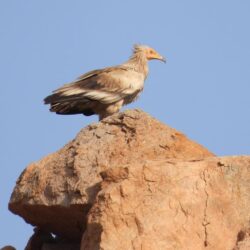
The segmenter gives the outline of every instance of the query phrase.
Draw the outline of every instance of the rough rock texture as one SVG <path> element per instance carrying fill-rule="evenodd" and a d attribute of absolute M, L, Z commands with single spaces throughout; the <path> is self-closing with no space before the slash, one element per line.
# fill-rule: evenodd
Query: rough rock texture
<path fill-rule="evenodd" d="M 238 233 L 237 238 L 236 246 L 232 249 L 235 250 L 249 250 L 250 248 L 250 227 L 246 229 L 243 229 Z"/>
<path fill-rule="evenodd" d="M 99 184 L 101 180 L 99 173 L 110 167 L 123 166 L 126 164 L 137 164 L 148 159 L 166 159 L 170 158 L 189 159 L 201 159 L 207 156 L 213 156 L 208 150 L 186 138 L 184 135 L 152 118 L 144 112 L 136 110 L 122 113 L 106 119 L 99 123 L 90 126 L 80 131 L 76 138 L 59 151 L 44 158 L 40 161 L 32 164 L 27 167 L 18 180 L 9 204 L 9 209 L 13 212 L 23 217 L 26 221 L 43 229 L 61 236 L 76 240 L 80 239 L 85 228 L 85 221 L 87 212 L 93 203 L 96 195 L 100 188 Z"/>
<path fill-rule="evenodd" d="M 148 249 L 168 250 L 181 249 L 222 249 L 233 249 L 236 243 L 238 233 L 248 225 L 250 212 L 250 157 L 230 157 L 218 158 L 214 157 L 196 161 L 162 160 L 147 161 L 146 163 L 109 169 L 102 173 L 103 181 L 101 190 L 98 195 L 96 202 L 89 212 L 87 229 L 84 234 L 82 242 L 82 250 L 88 250 L 103 249 L 107 250 L 116 249 Z"/>
<path fill-rule="evenodd" d="M 27 167 L 19 178 L 10 200 L 9 208 L 12 212 L 21 216 L 29 223 L 37 227 L 26 248 L 28 250 L 78 249 L 89 250 L 101 249 L 105 250 L 132 249 L 137 250 L 204 249 L 243 250 L 249 245 L 250 183 L 250 157 L 217 157 L 200 145 L 190 140 L 179 132 L 163 124 L 141 111 L 137 110 L 130 110 L 110 117 L 96 124 L 91 125 L 80 131 L 76 138 L 60 150 Z"/>

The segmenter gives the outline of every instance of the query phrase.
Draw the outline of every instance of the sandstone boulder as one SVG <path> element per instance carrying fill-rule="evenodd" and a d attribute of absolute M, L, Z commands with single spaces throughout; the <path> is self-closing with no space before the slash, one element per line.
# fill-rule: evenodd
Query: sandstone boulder
<path fill-rule="evenodd" d="M 250 193 L 250 156 L 217 157 L 202 146 L 190 140 L 181 133 L 161 123 L 140 110 L 130 110 L 107 118 L 100 122 L 82 129 L 77 136 L 60 150 L 28 166 L 19 177 L 9 203 L 9 209 L 14 213 L 23 217 L 25 221 L 37 227 L 27 244 L 26 250 L 55 250 L 59 249 L 104 250 L 159 250 L 190 249 L 247 250 L 249 245 Z"/>
<path fill-rule="evenodd" d="M 95 250 L 100 249 L 111 250 L 115 249 L 126 250 L 156 250 L 171 250 L 180 249 L 191 250 L 195 249 L 222 250 L 232 250 L 235 246 L 239 247 L 241 242 L 236 243 L 242 230 L 249 226 L 250 210 L 250 157 L 213 157 L 196 161 L 170 160 L 158 160 L 148 161 L 142 164 L 124 166 L 119 168 L 110 168 L 102 173 L 103 181 L 95 203 L 88 214 L 87 228 L 83 236 L 81 250 Z"/>
<path fill-rule="evenodd" d="M 136 165 L 146 160 L 176 158 L 180 159 L 195 160 L 214 155 L 205 148 L 187 138 L 179 132 L 165 125 L 154 119 L 144 112 L 137 110 L 131 110 L 110 117 L 96 124 L 91 125 L 81 130 L 74 140 L 70 142 L 59 151 L 48 156 L 37 162 L 30 164 L 23 172 L 19 178 L 10 200 L 9 205 L 9 209 L 14 213 L 23 217 L 26 222 L 36 226 L 41 229 L 72 240 L 79 241 L 85 228 L 86 222 L 86 216 L 95 199 L 97 193 L 100 189 L 100 172 L 112 167 L 119 167 L 127 164 Z"/>

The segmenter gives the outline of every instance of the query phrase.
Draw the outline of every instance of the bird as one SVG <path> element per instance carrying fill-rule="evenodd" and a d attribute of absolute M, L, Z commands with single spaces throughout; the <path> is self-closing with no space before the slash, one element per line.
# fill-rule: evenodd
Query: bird
<path fill-rule="evenodd" d="M 98 115 L 100 120 L 120 111 L 121 107 L 130 103 L 136 100 L 144 88 L 144 82 L 146 79 L 149 71 L 148 66 L 148 61 L 154 59 L 166 62 L 166 59 L 155 50 L 147 45 L 140 45 L 136 44 L 133 48 L 133 52 L 129 59 L 120 65 L 90 71 L 82 75 L 75 80 L 53 91 L 51 95 L 47 96 L 44 100 L 44 103 L 50 105 L 50 111 L 58 114 L 65 115 L 82 114 L 86 116 Z"/>

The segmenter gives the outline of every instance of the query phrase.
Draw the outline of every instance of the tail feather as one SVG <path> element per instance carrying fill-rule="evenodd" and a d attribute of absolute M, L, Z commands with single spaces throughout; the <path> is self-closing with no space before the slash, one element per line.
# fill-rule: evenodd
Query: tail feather
<path fill-rule="evenodd" d="M 52 103 L 51 106 L 50 111 L 58 114 L 67 115 L 79 114 L 83 114 L 87 116 L 94 115 L 95 113 L 91 108 L 86 105 L 80 103 L 72 102 L 57 103 L 59 102 L 55 103 Z"/>
<path fill-rule="evenodd" d="M 53 94 L 48 96 L 44 99 L 44 103 L 47 104 L 49 104 L 59 102 L 69 102 L 80 101 L 82 103 L 91 101 L 87 98 L 79 95 L 66 96 L 59 94 Z"/>
<path fill-rule="evenodd" d="M 55 112 L 55 113 L 64 115 L 79 114 L 83 114 L 87 116 L 89 116 L 95 114 L 95 113 L 92 108 L 91 109 L 92 104 L 91 100 L 88 99 L 79 95 L 65 96 L 56 93 L 51 95 L 50 95 L 45 98 L 44 101 L 45 104 L 49 104 L 51 105 L 50 110 L 51 112 Z"/>

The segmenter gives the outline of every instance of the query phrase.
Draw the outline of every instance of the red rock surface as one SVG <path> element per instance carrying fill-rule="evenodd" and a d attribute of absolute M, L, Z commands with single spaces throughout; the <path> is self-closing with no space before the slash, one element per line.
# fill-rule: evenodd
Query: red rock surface
<path fill-rule="evenodd" d="M 103 178 L 102 187 L 97 197 L 96 202 L 89 212 L 87 229 L 84 233 L 81 250 L 106 249 L 104 250 L 119 249 L 123 250 L 130 249 L 157 249 L 161 250 L 170 249 L 213 249 L 220 250 L 233 249 L 237 240 L 237 234 L 249 224 L 250 195 L 250 178 L 249 174 L 250 162 L 250 157 L 226 157 L 222 158 L 212 157 L 204 160 L 194 161 L 164 160 L 156 161 L 149 161 L 143 164 L 132 165 L 109 169 L 102 173 Z"/>
<path fill-rule="evenodd" d="M 107 250 L 126 249 L 142 250 L 157 249 L 237 249 L 248 244 L 248 229 L 250 201 L 250 181 L 249 177 L 250 157 L 217 157 L 200 145 L 190 140 L 181 133 L 163 124 L 141 111 L 137 110 L 130 110 L 107 118 L 100 122 L 89 126 L 81 130 L 74 140 L 70 142 L 60 150 L 27 167 L 19 178 L 9 203 L 9 208 L 12 212 L 21 216 L 29 223 L 38 228 L 27 244 L 27 249 L 31 250 L 36 249 L 31 245 L 38 244 L 38 248 L 43 250 L 64 249 L 81 249 L 88 250 L 103 249 Z"/>

